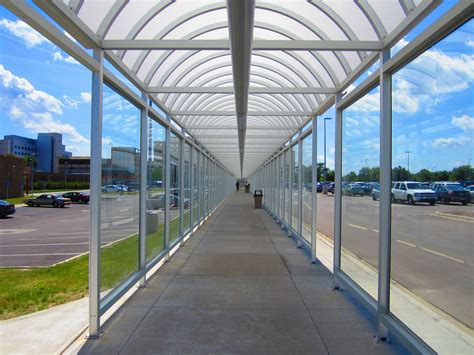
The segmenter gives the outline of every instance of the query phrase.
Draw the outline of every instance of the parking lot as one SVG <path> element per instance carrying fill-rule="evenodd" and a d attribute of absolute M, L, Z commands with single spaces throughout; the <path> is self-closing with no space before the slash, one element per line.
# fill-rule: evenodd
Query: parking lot
<path fill-rule="evenodd" d="M 413 291 L 429 302 L 460 320 L 472 328 L 474 324 L 472 297 L 474 290 L 474 260 L 473 252 L 474 204 L 465 206 L 455 203 L 449 205 L 437 204 L 433 206 L 426 204 L 409 205 L 405 203 L 394 203 L 392 207 L 392 277 L 405 287 Z M 342 247 L 376 268 L 378 261 L 378 215 L 379 201 L 373 201 L 369 196 L 359 197 L 343 196 L 343 206 Z M 318 194 L 318 230 L 332 238 L 333 229 L 334 196 Z M 306 209 L 311 205 L 311 197 L 309 193 L 304 200 Z M 304 214 L 306 218 L 305 223 L 311 225 L 310 214 Z M 341 266 L 344 270 L 344 258 Z"/>
<path fill-rule="evenodd" d="M 0 220 L 0 267 L 15 267 L 48 266 L 68 259 L 89 251 L 89 235 L 90 205 L 73 204 L 64 208 L 40 207 L 21 207 L 17 208 L 16 214 L 11 217 Z M 116 195 L 101 199 L 101 242 L 102 246 L 134 234 L 138 233 L 138 195 Z M 164 219 L 164 212 L 158 209 L 157 214 L 158 223 L 162 223 Z M 178 210 L 170 210 L 171 218 L 177 217 Z"/>

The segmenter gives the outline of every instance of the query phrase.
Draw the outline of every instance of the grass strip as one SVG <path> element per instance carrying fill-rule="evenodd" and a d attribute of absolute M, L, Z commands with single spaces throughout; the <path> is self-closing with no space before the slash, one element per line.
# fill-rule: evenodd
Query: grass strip
<path fill-rule="evenodd" d="M 22 269 L 14 268 L 0 269 L 0 319 L 7 319 L 46 309 L 58 305 L 73 301 L 88 296 L 88 256 L 87 254 L 60 264 L 44 268 Z M 134 234 L 128 238 L 101 248 L 101 289 L 104 290 L 112 288 L 138 269 L 138 235 Z M 164 225 L 160 224 L 155 232 L 147 235 L 146 242 L 146 259 L 149 260 L 164 248 Z M 170 222 L 170 235 L 179 235 L 179 217 Z M 184 219 L 188 218 L 188 212 L 184 214 Z"/>

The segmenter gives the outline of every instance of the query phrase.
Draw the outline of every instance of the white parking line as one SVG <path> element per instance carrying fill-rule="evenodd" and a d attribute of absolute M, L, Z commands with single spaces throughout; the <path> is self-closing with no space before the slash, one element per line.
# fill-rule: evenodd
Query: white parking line
<path fill-rule="evenodd" d="M 421 249 L 422 249 L 433 254 L 443 257 L 456 262 L 464 264 L 464 261 L 450 256 L 434 250 L 427 248 L 422 247 Z"/>
<path fill-rule="evenodd" d="M 397 239 L 396 241 L 399 243 L 403 244 L 416 248 L 416 245 L 409 242 L 408 242 L 401 240 Z"/>
<path fill-rule="evenodd" d="M 30 238 L 20 239 L 18 240 L 25 241 L 32 241 L 51 240 L 55 240 L 74 239 L 80 239 L 89 238 L 89 237 L 88 233 L 87 235 L 72 237 L 62 237 L 44 238 Z"/>
<path fill-rule="evenodd" d="M 125 209 L 120 209 L 120 213 L 121 212 L 129 211 L 129 208 L 123 208 Z"/>
<path fill-rule="evenodd" d="M 134 219 L 132 218 L 128 218 L 118 221 L 116 221 L 112 222 L 112 225 L 115 226 L 124 224 L 129 223 L 134 221 Z"/>
<path fill-rule="evenodd" d="M 0 257 L 16 257 L 41 256 L 53 256 L 72 255 L 78 255 L 82 253 L 49 253 L 47 254 L 16 254 L 0 255 Z"/>
<path fill-rule="evenodd" d="M 24 233 L 28 233 L 38 230 L 36 229 L 1 229 L 0 231 L 0 235 L 7 235 Z"/>
<path fill-rule="evenodd" d="M 77 245 L 87 245 L 90 243 L 86 242 L 82 242 L 80 243 L 54 243 L 34 244 L 29 244 L 9 245 L 1 245 L 0 248 L 17 247 L 29 247 L 48 246 L 58 246 Z"/>
<path fill-rule="evenodd" d="M 347 223 L 345 224 L 351 227 L 363 230 L 368 230 L 368 228 L 361 226 L 349 223 Z"/>

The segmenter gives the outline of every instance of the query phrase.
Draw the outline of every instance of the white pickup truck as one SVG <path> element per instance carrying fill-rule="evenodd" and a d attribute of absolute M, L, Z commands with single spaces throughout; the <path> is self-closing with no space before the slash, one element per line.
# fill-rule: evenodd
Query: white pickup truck
<path fill-rule="evenodd" d="M 437 196 L 436 192 L 426 186 L 422 184 L 417 182 L 406 181 L 404 182 L 396 182 L 394 186 L 391 191 L 392 202 L 405 201 L 412 205 L 418 202 L 426 202 L 433 206 L 436 202 Z"/>

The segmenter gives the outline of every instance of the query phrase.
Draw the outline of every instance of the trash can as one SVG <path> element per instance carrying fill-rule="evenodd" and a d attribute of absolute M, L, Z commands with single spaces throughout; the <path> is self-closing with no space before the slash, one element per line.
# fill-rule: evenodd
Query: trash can
<path fill-rule="evenodd" d="M 250 193 L 250 184 L 246 184 L 245 187 L 245 191 L 246 193 Z"/>
<path fill-rule="evenodd" d="M 254 199 L 255 209 L 261 209 L 262 207 L 262 203 L 263 195 L 262 190 L 255 190 L 254 193 Z"/>

